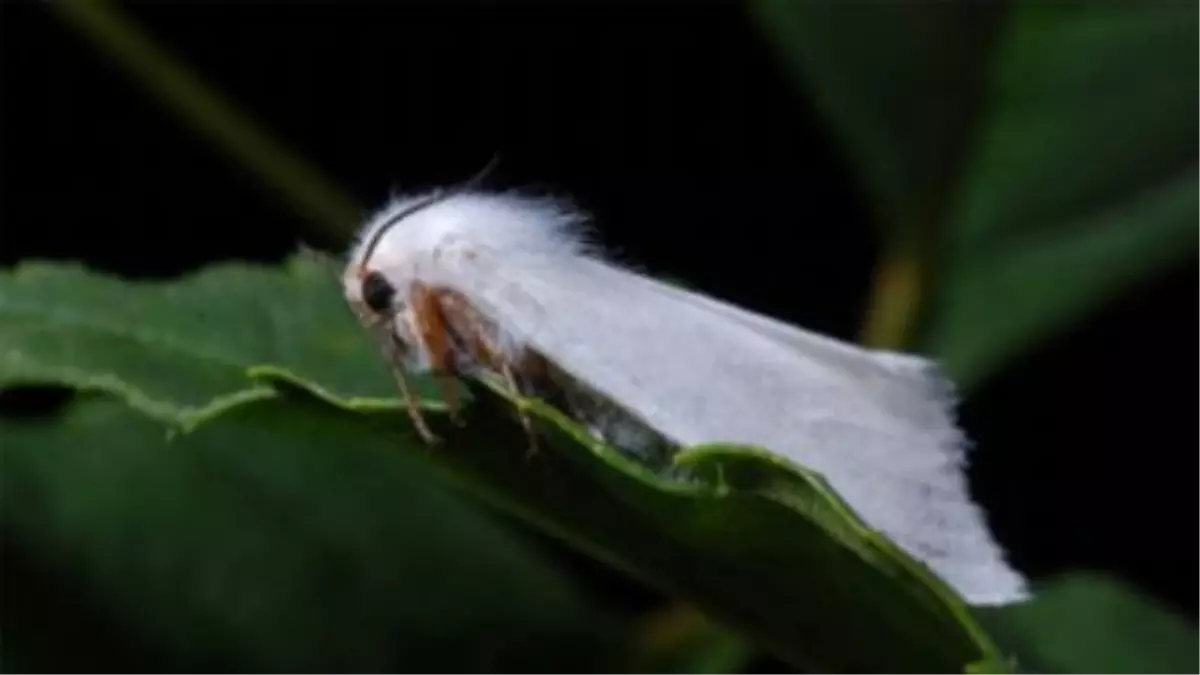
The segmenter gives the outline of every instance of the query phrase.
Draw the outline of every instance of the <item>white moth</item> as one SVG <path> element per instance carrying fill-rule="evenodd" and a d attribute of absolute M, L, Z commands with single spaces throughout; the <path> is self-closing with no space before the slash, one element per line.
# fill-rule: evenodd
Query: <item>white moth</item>
<path fill-rule="evenodd" d="M 602 259 L 583 239 L 583 215 L 553 199 L 479 191 L 469 186 L 395 199 L 366 222 L 343 276 L 345 295 L 359 318 L 381 340 L 419 433 L 434 441 L 407 389 L 407 370 L 431 372 L 447 385 L 457 375 L 500 377 L 513 388 L 559 382 L 573 413 L 600 435 L 635 452 L 659 438 L 677 446 L 716 442 L 751 443 L 820 473 L 857 513 L 975 604 L 1002 604 L 1027 598 L 1026 580 L 1009 566 L 967 491 L 964 470 L 966 440 L 954 423 L 952 389 L 931 362 L 915 356 L 863 349 L 649 278 Z M 617 418 L 597 401 L 612 402 L 621 412 Z M 453 386 L 444 389 L 453 410 Z"/>

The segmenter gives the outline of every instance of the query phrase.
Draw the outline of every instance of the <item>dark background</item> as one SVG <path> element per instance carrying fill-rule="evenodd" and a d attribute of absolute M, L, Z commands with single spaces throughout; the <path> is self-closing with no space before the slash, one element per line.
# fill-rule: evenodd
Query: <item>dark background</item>
<path fill-rule="evenodd" d="M 601 240 L 625 259 L 739 303 L 845 339 L 856 336 L 878 247 L 863 193 L 828 131 L 736 3 L 506 5 L 463 14 L 460 3 L 396 7 L 387 5 L 160 3 L 130 9 L 150 32 L 290 146 L 321 167 L 369 210 L 392 192 L 463 180 L 498 153 L 501 161 L 488 182 L 493 187 L 536 187 L 567 195 L 595 215 Z M 1194 262 L 1142 285 L 1065 335 L 1042 343 L 965 400 L 962 421 L 977 444 L 971 484 L 1017 567 L 1038 579 L 1078 567 L 1111 571 L 1195 618 L 1197 611 L 1197 438 L 1196 434 L 1197 266 Z M 300 240 L 333 245 L 259 181 L 182 124 L 39 3 L 3 3 L 2 182 L 0 260 L 5 266 L 25 257 L 76 259 L 129 276 L 170 276 L 218 259 L 279 260 Z"/>

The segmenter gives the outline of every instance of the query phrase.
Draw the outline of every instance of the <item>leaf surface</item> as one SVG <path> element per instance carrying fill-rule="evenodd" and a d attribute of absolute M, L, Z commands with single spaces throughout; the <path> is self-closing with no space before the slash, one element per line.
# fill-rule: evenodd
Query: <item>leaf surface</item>
<path fill-rule="evenodd" d="M 11 542 L 26 558 L 60 567 L 54 573 L 77 583 L 77 602 L 97 607 L 97 630 L 154 646 L 165 660 L 156 669 L 215 668 L 272 672 L 366 670 L 518 671 L 614 667 L 620 647 L 617 618 L 560 571 L 550 559 L 485 510 L 449 490 L 413 452 L 403 452 L 393 438 L 316 401 L 263 401 L 234 408 L 190 433 L 168 437 L 162 425 L 111 398 L 88 398 L 72 405 L 60 420 L 0 420 L 3 435 L 0 521 Z M 49 647 L 65 638 L 57 621 L 20 625 L 22 608 L 44 601 L 9 578 L 5 606 L 17 627 Z M 75 645 L 101 659 L 111 652 L 107 643 L 82 638 Z M 91 658 L 71 651 L 50 658 Z"/>

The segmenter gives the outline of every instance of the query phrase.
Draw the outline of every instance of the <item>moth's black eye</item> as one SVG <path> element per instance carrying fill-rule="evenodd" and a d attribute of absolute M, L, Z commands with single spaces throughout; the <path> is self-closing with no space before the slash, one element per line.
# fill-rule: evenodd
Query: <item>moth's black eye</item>
<path fill-rule="evenodd" d="M 367 306 L 374 312 L 381 314 L 389 310 L 395 297 L 396 290 L 381 273 L 373 271 L 366 274 L 362 281 L 362 297 Z"/>

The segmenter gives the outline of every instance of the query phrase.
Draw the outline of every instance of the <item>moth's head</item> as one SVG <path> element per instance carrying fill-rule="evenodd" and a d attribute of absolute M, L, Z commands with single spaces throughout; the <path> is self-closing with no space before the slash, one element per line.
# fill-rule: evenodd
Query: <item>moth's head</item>
<path fill-rule="evenodd" d="M 481 171 L 459 186 L 446 190 L 439 189 L 423 195 L 393 200 L 389 205 L 371 217 L 362 229 L 362 233 L 350 256 L 350 260 L 343 275 L 344 293 L 349 303 L 364 321 L 375 321 L 389 318 L 396 310 L 396 301 L 399 296 L 397 285 L 404 282 L 405 271 L 414 253 L 423 246 L 423 242 L 414 241 L 412 228 L 405 228 L 406 221 L 417 214 L 434 209 L 456 195 L 479 184 L 494 167 L 498 159 L 494 157 Z"/>
<path fill-rule="evenodd" d="M 405 235 L 405 221 L 419 212 L 434 206 L 447 196 L 441 190 L 423 196 L 396 200 L 368 220 L 357 243 L 351 253 L 349 262 L 343 274 L 343 288 L 347 300 L 362 319 L 372 321 L 389 318 L 397 310 L 398 287 L 403 281 L 404 272 L 411 257 L 412 242 Z"/>

